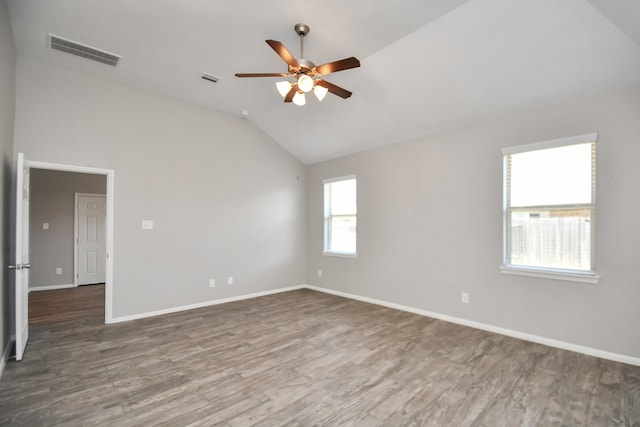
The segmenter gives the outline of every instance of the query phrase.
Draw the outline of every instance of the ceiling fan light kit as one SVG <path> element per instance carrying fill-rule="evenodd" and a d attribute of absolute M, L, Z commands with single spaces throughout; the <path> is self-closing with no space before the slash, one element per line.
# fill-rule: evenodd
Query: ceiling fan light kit
<path fill-rule="evenodd" d="M 302 106 L 303 106 L 306 104 L 306 100 L 303 92 L 297 91 L 294 96 L 293 95 L 292 101 L 295 105 Z"/>
<path fill-rule="evenodd" d="M 309 76 L 305 74 L 301 74 L 299 78 L 298 79 L 298 86 L 301 91 L 306 93 L 312 90 L 314 86 L 314 82 L 312 78 Z"/>
<path fill-rule="evenodd" d="M 360 63 L 357 58 L 351 57 L 318 66 L 309 60 L 303 59 L 304 53 L 304 38 L 309 32 L 309 27 L 304 24 L 295 24 L 294 29 L 300 38 L 300 59 L 296 60 L 281 42 L 273 40 L 265 40 L 288 65 L 288 73 L 237 73 L 235 77 L 282 77 L 295 78 L 294 82 L 286 80 L 277 82 L 276 87 L 279 94 L 284 98 L 284 102 L 292 102 L 296 105 L 301 106 L 306 104 L 305 93 L 313 91 L 318 100 L 322 102 L 328 91 L 344 99 L 351 97 L 352 92 L 317 77 L 335 72 L 359 67 Z"/>
<path fill-rule="evenodd" d="M 288 93 L 291 89 L 292 85 L 291 82 L 287 81 L 281 81 L 276 83 L 276 87 L 281 96 L 284 98 Z"/>
<path fill-rule="evenodd" d="M 316 85 L 315 85 L 313 89 L 315 95 L 319 101 L 322 101 L 328 92 L 328 89 L 324 87 Z"/>

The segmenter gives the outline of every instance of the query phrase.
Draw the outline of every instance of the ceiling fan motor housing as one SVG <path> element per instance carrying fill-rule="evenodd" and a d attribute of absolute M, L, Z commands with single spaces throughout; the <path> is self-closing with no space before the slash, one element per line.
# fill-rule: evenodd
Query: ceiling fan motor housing
<path fill-rule="evenodd" d="M 301 67 L 301 69 L 303 72 L 307 72 L 312 70 L 316 67 L 314 63 L 308 60 L 304 59 L 298 59 L 298 62 Z"/>

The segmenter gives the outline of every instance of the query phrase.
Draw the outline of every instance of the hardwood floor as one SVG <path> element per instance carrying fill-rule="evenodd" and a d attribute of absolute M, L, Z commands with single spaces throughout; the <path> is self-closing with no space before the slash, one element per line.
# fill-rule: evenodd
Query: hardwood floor
<path fill-rule="evenodd" d="M 119 324 L 104 325 L 101 314 L 32 323 L 30 339 L 23 361 L 8 363 L 0 383 L 0 425 L 41 426 L 70 425 L 107 425 L 130 426 L 150 425 L 291 426 L 557 426 L 640 426 L 640 368 L 573 353 L 369 304 L 307 290 L 291 292 Z"/>
<path fill-rule="evenodd" d="M 29 325 L 52 323 L 65 320 L 82 319 L 87 319 L 92 317 L 96 317 L 104 321 L 104 301 L 105 295 L 104 284 L 98 285 L 87 285 L 74 288 L 70 288 L 55 290 L 31 292 L 29 296 Z"/>

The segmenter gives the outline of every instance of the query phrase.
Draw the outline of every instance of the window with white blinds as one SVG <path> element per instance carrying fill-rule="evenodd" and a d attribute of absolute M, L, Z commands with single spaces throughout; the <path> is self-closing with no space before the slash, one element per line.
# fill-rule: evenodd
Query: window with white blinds
<path fill-rule="evenodd" d="M 356 251 L 357 206 L 356 193 L 356 176 L 349 176 L 324 181 L 324 253 L 329 254 L 349 256 L 356 256 Z"/>
<path fill-rule="evenodd" d="M 583 275 L 594 275 L 595 208 L 595 150 L 597 134 L 593 134 L 503 149 L 504 169 L 504 267 L 578 276 Z"/>

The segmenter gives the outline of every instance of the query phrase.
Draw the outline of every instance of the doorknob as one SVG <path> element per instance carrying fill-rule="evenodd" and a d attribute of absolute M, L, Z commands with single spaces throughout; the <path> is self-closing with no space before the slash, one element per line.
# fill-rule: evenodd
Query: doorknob
<path fill-rule="evenodd" d="M 22 264 L 18 264 L 16 265 L 10 265 L 7 267 L 11 270 L 18 270 L 22 269 Z"/>
<path fill-rule="evenodd" d="M 32 266 L 29 264 L 25 264 L 21 266 L 23 267 L 21 268 L 26 269 L 28 269 Z"/>

